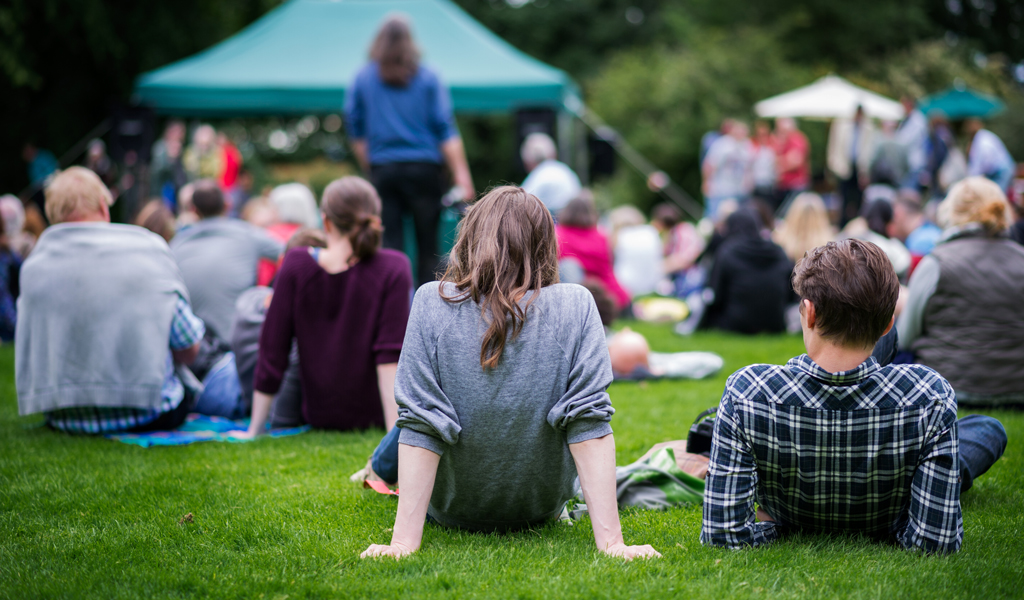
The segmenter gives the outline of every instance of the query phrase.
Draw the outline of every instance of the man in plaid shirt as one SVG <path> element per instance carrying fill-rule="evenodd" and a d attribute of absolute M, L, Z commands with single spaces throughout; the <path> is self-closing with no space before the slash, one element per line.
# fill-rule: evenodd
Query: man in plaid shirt
<path fill-rule="evenodd" d="M 964 532 L 958 497 L 1001 456 L 1006 443 L 1006 432 L 995 418 L 973 415 L 958 422 L 956 400 L 950 385 L 936 372 L 921 365 L 880 365 L 871 355 L 875 343 L 892 328 L 900 284 L 884 251 L 871 243 L 845 239 L 810 251 L 794 269 L 793 284 L 798 295 L 806 353 L 783 365 L 753 365 L 737 371 L 728 379 L 716 420 L 705 494 L 701 543 L 731 548 L 769 544 L 787 531 L 858 533 L 899 543 L 904 548 L 943 553 L 957 552 Z"/>

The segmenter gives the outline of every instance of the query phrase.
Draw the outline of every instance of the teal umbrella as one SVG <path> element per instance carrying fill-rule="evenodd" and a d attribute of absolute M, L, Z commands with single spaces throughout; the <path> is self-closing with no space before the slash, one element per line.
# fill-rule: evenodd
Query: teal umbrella
<path fill-rule="evenodd" d="M 997 97 L 964 87 L 954 87 L 924 98 L 920 102 L 920 108 L 926 115 L 932 111 L 941 111 L 950 119 L 956 120 L 971 117 L 986 118 L 994 116 L 1002 112 L 1005 108 L 1005 104 Z"/>

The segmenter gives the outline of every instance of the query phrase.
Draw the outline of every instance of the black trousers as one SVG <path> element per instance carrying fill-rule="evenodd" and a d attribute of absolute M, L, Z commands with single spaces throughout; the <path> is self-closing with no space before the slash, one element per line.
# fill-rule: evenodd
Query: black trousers
<path fill-rule="evenodd" d="M 863 190 L 861 189 L 856 168 L 853 168 L 851 177 L 847 179 L 840 181 L 839 187 L 842 200 L 842 207 L 840 217 L 840 228 L 844 227 L 851 220 L 857 218 L 860 214 L 863 196 Z"/>
<path fill-rule="evenodd" d="M 383 247 L 399 250 L 404 250 L 404 225 L 403 218 L 407 213 L 412 217 L 417 246 L 417 263 L 413 266 L 417 286 L 436 280 L 440 259 L 437 246 L 438 230 L 442 208 L 441 199 L 444 193 L 444 172 L 441 165 L 433 163 L 392 163 L 371 166 L 371 180 L 382 199 Z"/>
<path fill-rule="evenodd" d="M 184 423 L 187 416 L 194 406 L 196 402 L 196 398 L 186 386 L 185 391 L 185 395 L 178 407 L 171 411 L 162 414 L 155 420 L 149 423 L 129 429 L 127 432 L 132 433 L 139 433 L 155 431 L 167 431 L 176 429 Z"/>

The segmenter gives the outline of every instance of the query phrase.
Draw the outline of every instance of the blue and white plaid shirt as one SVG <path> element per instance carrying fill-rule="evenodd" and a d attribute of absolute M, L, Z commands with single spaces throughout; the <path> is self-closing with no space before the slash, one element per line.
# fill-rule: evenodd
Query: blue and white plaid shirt
<path fill-rule="evenodd" d="M 172 356 L 168 352 L 166 376 L 161 389 L 161 402 L 158 408 L 151 410 L 128 408 L 84 406 L 61 409 L 46 413 L 47 423 L 56 429 L 76 433 L 84 433 L 93 434 L 123 431 L 150 423 L 158 418 L 161 414 L 177 409 L 184 397 L 184 386 L 175 372 Z M 188 302 L 179 296 L 169 334 L 169 349 L 174 350 L 187 349 L 202 340 L 205 333 L 205 327 L 203 321 L 194 315 Z"/>
<path fill-rule="evenodd" d="M 894 539 L 905 548 L 936 552 L 955 552 L 960 548 L 963 531 L 960 497 L 957 409 L 953 389 L 937 372 L 919 365 L 892 365 L 881 368 L 872 357 L 850 372 L 828 373 L 804 354 L 783 365 L 753 365 L 737 371 L 728 379 L 715 423 L 712 452 L 706 481 L 701 543 L 731 548 L 769 544 L 788 529 L 816 532 L 861 533 L 875 538 Z M 776 521 L 755 522 L 755 501 Z"/>

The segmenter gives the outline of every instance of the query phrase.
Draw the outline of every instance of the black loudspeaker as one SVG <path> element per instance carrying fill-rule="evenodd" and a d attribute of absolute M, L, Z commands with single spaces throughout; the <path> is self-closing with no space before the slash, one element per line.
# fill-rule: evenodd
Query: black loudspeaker
<path fill-rule="evenodd" d="M 532 133 L 545 133 L 557 142 L 557 115 L 553 109 L 543 108 L 521 109 L 515 113 L 516 125 L 516 132 L 515 163 L 521 171 L 525 172 L 520 153 L 520 149 L 525 138 Z"/>
<path fill-rule="evenodd" d="M 112 114 L 112 124 L 109 136 L 109 155 L 115 162 L 131 166 L 135 164 L 149 164 L 151 149 L 154 142 L 155 122 L 154 114 L 149 108 L 141 107 L 120 106 L 113 109 Z"/>
<path fill-rule="evenodd" d="M 601 176 L 612 176 L 616 169 L 616 153 L 613 145 L 616 138 L 616 132 L 604 126 L 590 135 L 588 141 L 590 160 L 590 177 Z"/>

